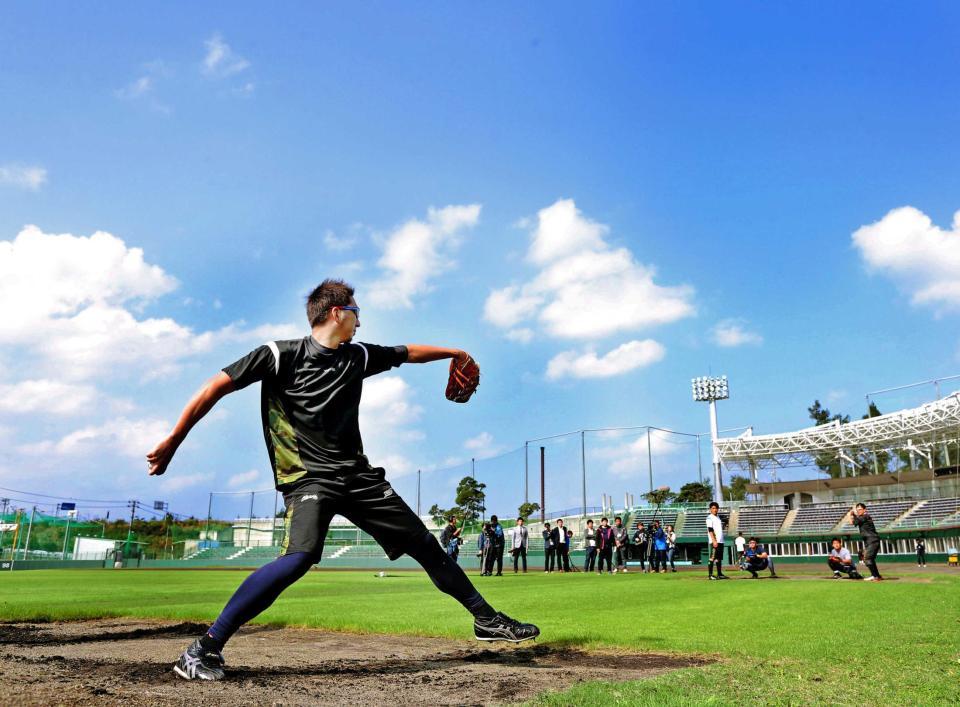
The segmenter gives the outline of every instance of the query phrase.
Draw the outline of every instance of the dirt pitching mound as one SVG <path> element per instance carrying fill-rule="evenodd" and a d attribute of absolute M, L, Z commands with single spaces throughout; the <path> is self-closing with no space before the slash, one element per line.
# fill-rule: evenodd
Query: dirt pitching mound
<path fill-rule="evenodd" d="M 4 685 L 4 703 L 16 705 L 226 705 L 249 704 L 284 705 L 380 704 L 482 705 L 518 702 L 586 680 L 638 680 L 683 667 L 706 665 L 711 660 L 646 653 L 605 653 L 539 644 L 487 645 L 446 639 L 381 635 L 357 635 L 305 629 L 247 627 L 232 639 L 226 652 L 228 679 L 217 683 L 181 680 L 172 670 L 172 664 L 188 642 L 207 628 L 203 624 L 112 619 L 44 624 L 20 623 L 0 624 L 0 684 Z"/>

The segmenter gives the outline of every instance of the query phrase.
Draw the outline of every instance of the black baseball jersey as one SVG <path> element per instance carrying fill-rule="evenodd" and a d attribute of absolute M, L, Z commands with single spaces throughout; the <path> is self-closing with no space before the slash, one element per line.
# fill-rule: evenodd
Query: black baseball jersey
<path fill-rule="evenodd" d="M 362 343 L 343 343 L 336 350 L 321 346 L 310 335 L 301 339 L 269 342 L 223 369 L 238 389 L 261 381 L 261 410 L 264 435 L 278 491 L 287 491 L 311 480 L 370 466 L 364 455 L 358 420 L 363 379 L 398 366 L 407 360 L 408 353 L 405 346 L 385 347 Z"/>
<path fill-rule="evenodd" d="M 852 521 L 854 525 L 858 526 L 862 537 L 865 542 L 879 542 L 880 538 L 876 530 L 874 522 L 869 513 L 865 513 L 861 516 L 854 515 Z"/>

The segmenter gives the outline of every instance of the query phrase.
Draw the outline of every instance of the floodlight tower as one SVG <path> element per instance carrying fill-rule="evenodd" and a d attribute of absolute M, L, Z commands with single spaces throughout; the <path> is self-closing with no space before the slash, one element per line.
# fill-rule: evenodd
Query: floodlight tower
<path fill-rule="evenodd" d="M 713 500 L 722 504 L 722 480 L 720 460 L 717 451 L 718 429 L 716 406 L 716 401 L 730 398 L 727 378 L 725 375 L 718 377 L 703 376 L 692 379 L 692 391 L 694 400 L 700 402 L 709 402 L 710 426 L 712 444 L 713 474 Z"/>

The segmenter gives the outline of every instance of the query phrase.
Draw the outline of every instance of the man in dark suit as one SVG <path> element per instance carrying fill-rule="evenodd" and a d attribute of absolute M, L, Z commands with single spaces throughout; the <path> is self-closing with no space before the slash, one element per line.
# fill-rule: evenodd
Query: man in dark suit
<path fill-rule="evenodd" d="M 542 534 L 544 542 L 545 567 L 544 572 L 548 573 L 553 571 L 555 559 L 556 544 L 553 538 L 553 533 L 549 522 L 545 522 Z"/>
<path fill-rule="evenodd" d="M 564 572 L 570 572 L 569 557 L 569 549 L 570 541 L 562 519 L 558 519 L 554 531 L 557 537 L 557 570 Z"/>

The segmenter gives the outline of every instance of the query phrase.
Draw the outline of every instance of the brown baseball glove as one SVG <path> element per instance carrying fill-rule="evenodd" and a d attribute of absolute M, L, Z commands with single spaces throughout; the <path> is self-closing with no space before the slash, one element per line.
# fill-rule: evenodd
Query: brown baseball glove
<path fill-rule="evenodd" d="M 464 359 L 451 359 L 449 374 L 445 395 L 448 400 L 459 403 L 466 403 L 477 389 L 480 379 L 480 370 L 478 365 L 472 357 L 468 356 Z"/>

